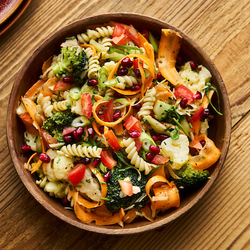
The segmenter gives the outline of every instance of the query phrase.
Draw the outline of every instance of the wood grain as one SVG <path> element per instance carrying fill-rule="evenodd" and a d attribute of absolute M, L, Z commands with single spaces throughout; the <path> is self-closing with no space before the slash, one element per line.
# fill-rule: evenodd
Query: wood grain
<path fill-rule="evenodd" d="M 250 4 L 248 0 L 213 0 L 209 1 L 201 0 L 182 0 L 178 1 L 148 0 L 133 1 L 129 0 L 111 1 L 106 2 L 95 0 L 50 1 L 33 0 L 21 17 L 9 30 L 0 37 L 0 110 L 1 114 L 0 133 L 0 172 L 0 228 L 0 249 L 13 249 L 22 247 L 24 249 L 74 249 L 78 248 L 91 249 L 225 249 L 250 249 L 249 206 L 249 156 L 250 144 L 249 137 L 250 115 L 249 64 Z M 195 40 L 207 53 L 215 63 L 225 83 L 229 96 L 233 121 L 233 130 L 231 140 L 231 144 L 226 161 L 218 179 L 202 200 L 186 214 L 169 224 L 164 228 L 141 234 L 126 236 L 107 236 L 83 231 L 67 224 L 46 211 L 28 192 L 17 175 L 10 157 L 6 137 L 6 122 L 8 101 L 11 89 L 18 72 L 27 59 L 46 38 L 63 26 L 80 18 L 96 14 L 124 11 L 145 14 L 165 21 L 179 28 Z"/>

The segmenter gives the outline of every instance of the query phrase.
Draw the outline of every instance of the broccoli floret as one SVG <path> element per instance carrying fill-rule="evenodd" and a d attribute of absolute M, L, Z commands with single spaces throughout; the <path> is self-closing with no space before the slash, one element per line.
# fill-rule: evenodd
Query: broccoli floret
<path fill-rule="evenodd" d="M 76 116 L 75 114 L 71 113 L 71 110 L 67 109 L 69 110 L 58 112 L 52 112 L 52 116 L 48 118 L 48 119 L 44 121 L 42 128 L 49 132 L 51 135 L 59 141 L 61 141 L 63 140 L 63 136 L 62 134 L 64 127 L 72 125 L 71 124 L 71 123 Z"/>
<path fill-rule="evenodd" d="M 65 47 L 61 48 L 62 59 L 53 67 L 53 72 L 55 76 L 56 76 L 60 79 L 65 76 L 69 76 L 73 77 L 75 85 L 76 84 L 81 84 L 82 82 L 82 73 L 87 69 L 88 65 L 88 58 L 86 54 L 81 48 L 82 47 Z"/>
<path fill-rule="evenodd" d="M 179 189 L 180 193 L 186 193 L 190 192 L 199 188 L 209 179 L 210 175 L 209 171 L 207 170 L 197 170 L 190 166 L 188 163 L 184 165 L 181 169 L 174 171 L 176 175 L 180 177 L 182 179 L 172 179 L 177 187 Z"/>
<path fill-rule="evenodd" d="M 109 211 L 114 212 L 120 209 L 121 208 L 125 208 L 129 207 L 134 204 L 136 208 L 141 208 L 145 206 L 147 201 L 147 197 L 145 191 L 145 186 L 147 181 L 147 177 L 142 172 L 141 174 L 141 178 L 138 182 L 138 174 L 137 170 L 130 168 L 126 170 L 117 168 L 118 167 L 114 167 L 112 172 L 111 173 L 111 177 L 107 184 L 108 189 L 106 199 L 107 197 L 107 201 L 105 203 L 106 206 Z M 138 193 L 131 196 L 126 196 L 122 198 L 120 197 L 121 189 L 118 180 L 123 180 L 127 177 L 129 177 L 132 185 L 140 187 L 141 191 Z"/>

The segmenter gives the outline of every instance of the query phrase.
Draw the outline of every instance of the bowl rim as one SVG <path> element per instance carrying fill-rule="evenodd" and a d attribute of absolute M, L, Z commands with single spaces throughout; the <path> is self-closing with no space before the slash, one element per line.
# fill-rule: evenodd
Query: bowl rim
<path fill-rule="evenodd" d="M 114 235 L 120 235 L 140 233 L 161 227 L 166 226 L 166 224 L 176 219 L 185 213 L 195 205 L 207 192 L 216 180 L 225 160 L 230 143 L 231 133 L 231 115 L 228 95 L 223 81 L 220 74 L 212 61 L 202 48 L 194 41 L 182 31 L 170 24 L 156 18 L 137 13 L 123 12 L 115 13 L 107 13 L 98 15 L 90 16 L 76 20 L 63 27 L 45 40 L 34 52 L 24 64 L 18 74 L 12 88 L 9 100 L 7 122 L 7 138 L 10 154 L 16 170 L 26 188 L 37 201 L 47 210 L 62 220 L 78 228 L 93 232 Z M 216 78 L 221 91 L 226 110 L 225 114 L 227 121 L 225 125 L 225 132 L 227 145 L 223 144 L 221 152 L 221 156 L 213 173 L 214 179 L 208 181 L 192 200 L 178 211 L 165 218 L 159 220 L 148 224 L 133 228 L 123 228 L 115 229 L 106 227 L 100 227 L 89 224 L 85 224 L 79 220 L 77 221 L 70 218 L 56 210 L 55 208 L 43 200 L 32 187 L 23 172 L 28 171 L 19 165 L 17 156 L 14 145 L 13 136 L 13 131 L 10 126 L 14 118 L 12 114 L 12 111 L 14 107 L 14 102 L 18 87 L 18 79 L 21 79 L 24 75 L 26 70 L 45 45 L 53 41 L 60 33 L 63 29 L 69 32 L 74 27 L 79 25 L 83 22 L 96 20 L 101 17 L 105 17 L 110 20 L 117 18 L 117 16 L 127 18 L 143 18 L 158 25 L 168 26 L 180 33 L 184 39 L 188 41 L 198 52 L 211 67 L 216 74 Z"/>

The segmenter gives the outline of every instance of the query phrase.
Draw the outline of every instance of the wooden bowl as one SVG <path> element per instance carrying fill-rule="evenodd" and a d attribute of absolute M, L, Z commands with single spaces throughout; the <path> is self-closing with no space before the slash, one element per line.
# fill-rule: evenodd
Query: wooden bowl
<path fill-rule="evenodd" d="M 205 53 L 194 41 L 181 31 L 174 27 L 162 21 L 142 15 L 129 13 L 111 13 L 85 18 L 70 24 L 59 31 L 45 41 L 34 53 L 24 65 L 16 79 L 12 90 L 8 108 L 7 129 L 8 142 L 11 155 L 16 169 L 21 179 L 28 190 L 34 197 L 38 201 L 49 211 L 59 218 L 79 228 L 94 232 L 109 234 L 129 234 L 142 232 L 163 226 L 186 212 L 200 200 L 213 184 L 217 177 L 221 169 L 226 156 L 229 145 L 231 128 L 231 122 L 229 101 L 225 86 L 219 73 L 214 64 Z M 217 163 L 208 170 L 211 172 L 211 178 L 203 187 L 187 197 L 181 200 L 181 206 L 177 209 L 170 209 L 155 219 L 154 223 L 146 220 L 138 220 L 122 228 L 117 225 L 107 226 L 98 226 L 93 223 L 88 225 L 83 223 L 77 219 L 73 211 L 66 210 L 59 201 L 51 197 L 35 184 L 35 176 L 23 168 L 27 158 L 21 153 L 21 146 L 23 142 L 23 137 L 24 127 L 15 112 L 20 96 L 24 95 L 28 88 L 35 83 L 41 74 L 41 68 L 44 61 L 54 54 L 59 53 L 59 45 L 64 41 L 66 37 L 72 36 L 85 31 L 86 27 L 96 24 L 101 24 L 110 21 L 110 20 L 128 24 L 133 24 L 135 28 L 140 29 L 145 28 L 152 31 L 155 35 L 160 36 L 160 30 L 163 28 L 170 28 L 179 32 L 183 38 L 180 54 L 187 60 L 193 60 L 198 63 L 203 65 L 211 72 L 212 76 L 211 82 L 217 89 L 220 96 L 222 116 L 216 115 L 212 123 L 209 132 L 209 136 L 221 151 L 221 156 Z"/>

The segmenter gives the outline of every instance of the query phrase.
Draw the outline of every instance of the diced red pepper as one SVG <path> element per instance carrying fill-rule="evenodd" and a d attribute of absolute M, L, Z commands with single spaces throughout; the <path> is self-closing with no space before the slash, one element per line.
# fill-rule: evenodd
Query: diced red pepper
<path fill-rule="evenodd" d="M 62 81 L 58 81 L 55 85 L 53 89 L 53 91 L 64 91 L 68 90 L 73 86 L 70 84 L 66 83 Z"/>
<path fill-rule="evenodd" d="M 138 141 L 136 148 L 136 150 L 138 153 L 141 148 L 143 144 L 141 141 Z"/>
<path fill-rule="evenodd" d="M 63 130 L 63 133 L 61 134 L 65 135 L 69 134 L 76 130 L 78 128 L 67 126 L 69 127 L 65 127 Z"/>
<path fill-rule="evenodd" d="M 123 126 L 128 130 L 130 131 L 134 129 L 141 133 L 142 131 L 142 129 L 140 121 L 132 115 L 128 118 L 128 119 L 124 124 Z"/>
<path fill-rule="evenodd" d="M 158 154 L 157 155 L 156 154 L 151 162 L 152 163 L 157 165 L 162 164 L 163 164 L 169 161 L 169 158 L 167 158 Z"/>
<path fill-rule="evenodd" d="M 200 119 L 200 115 L 201 113 L 204 109 L 203 107 L 200 107 L 194 114 L 191 119 L 190 122 L 191 123 L 197 120 L 198 119 Z"/>
<path fill-rule="evenodd" d="M 192 102 L 194 101 L 193 96 L 194 94 L 186 87 L 183 85 L 181 85 L 175 89 L 174 94 L 177 99 L 180 98 L 185 98 L 183 97 L 187 98 L 188 102 L 188 104 L 194 103 Z"/>
<path fill-rule="evenodd" d="M 104 152 L 104 149 L 101 153 L 101 161 L 108 169 L 112 169 L 115 165 L 116 167 L 117 162 L 114 160 L 110 151 L 111 150 L 105 150 Z"/>
<path fill-rule="evenodd" d="M 85 93 L 81 95 L 81 99 L 82 111 L 83 115 L 87 117 L 89 119 L 91 119 L 92 109 L 92 101 L 91 97 L 89 93 Z"/>
<path fill-rule="evenodd" d="M 110 130 L 104 133 L 104 137 L 106 138 L 108 144 L 116 151 L 118 151 L 120 149 L 120 145 L 117 138 L 112 130 Z"/>
<path fill-rule="evenodd" d="M 103 111 L 104 121 L 107 122 L 113 122 L 113 99 L 111 99 L 106 105 L 104 110 Z"/>

